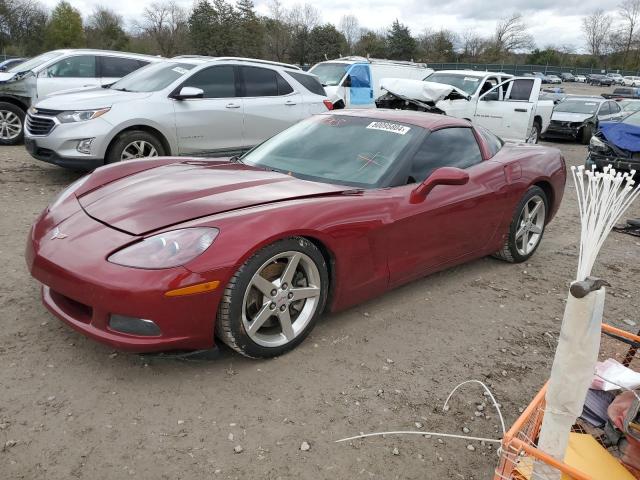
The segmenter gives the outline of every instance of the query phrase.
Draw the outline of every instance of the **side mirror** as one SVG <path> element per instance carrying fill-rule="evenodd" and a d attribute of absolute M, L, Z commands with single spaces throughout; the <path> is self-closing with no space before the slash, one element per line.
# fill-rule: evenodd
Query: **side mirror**
<path fill-rule="evenodd" d="M 204 92 L 201 88 L 191 87 L 186 86 L 181 88 L 177 94 L 173 94 L 172 97 L 177 100 L 182 100 L 202 98 L 204 97 Z"/>
<path fill-rule="evenodd" d="M 342 86 L 347 87 L 351 87 L 351 76 L 349 75 L 347 75 L 343 81 Z"/>
<path fill-rule="evenodd" d="M 464 170 L 453 167 L 441 167 L 432 172 L 426 179 L 411 192 L 410 199 L 410 203 L 415 204 L 420 203 L 425 200 L 426 196 L 438 185 L 463 185 L 469 182 L 469 174 Z"/>

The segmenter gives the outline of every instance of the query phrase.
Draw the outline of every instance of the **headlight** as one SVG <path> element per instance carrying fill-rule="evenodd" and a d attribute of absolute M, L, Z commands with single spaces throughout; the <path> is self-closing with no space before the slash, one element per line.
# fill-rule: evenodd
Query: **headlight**
<path fill-rule="evenodd" d="M 51 210 L 55 208 L 61 204 L 86 182 L 90 175 L 85 175 L 71 184 L 62 191 L 58 195 L 50 205 L 48 209 Z"/>
<path fill-rule="evenodd" d="M 108 259 L 109 262 L 129 267 L 148 269 L 161 269 L 184 265 L 201 254 L 213 243 L 219 232 L 217 228 L 201 227 L 176 230 L 167 232 L 152 236 L 112 254 Z"/>
<path fill-rule="evenodd" d="M 61 123 L 71 123 L 91 120 L 99 117 L 110 111 L 110 107 L 105 108 L 94 110 L 66 111 L 59 113 L 57 117 Z"/>
<path fill-rule="evenodd" d="M 596 136 L 592 136 L 589 145 L 590 149 L 604 151 L 608 149 L 608 148 L 607 144 L 602 141 L 601 139 Z"/>

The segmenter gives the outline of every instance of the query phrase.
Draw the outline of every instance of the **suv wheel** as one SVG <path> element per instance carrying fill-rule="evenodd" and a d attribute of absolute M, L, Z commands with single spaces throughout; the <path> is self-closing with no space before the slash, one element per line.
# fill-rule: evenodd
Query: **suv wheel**
<path fill-rule="evenodd" d="M 108 151 L 105 159 L 107 163 L 113 163 L 141 158 L 164 156 L 166 153 L 164 147 L 158 138 L 154 135 L 148 132 L 140 130 L 127 131 L 119 135 Z"/>
<path fill-rule="evenodd" d="M 22 143 L 24 136 L 24 126 L 25 112 L 20 108 L 12 103 L 0 102 L 0 145 L 16 145 Z"/>

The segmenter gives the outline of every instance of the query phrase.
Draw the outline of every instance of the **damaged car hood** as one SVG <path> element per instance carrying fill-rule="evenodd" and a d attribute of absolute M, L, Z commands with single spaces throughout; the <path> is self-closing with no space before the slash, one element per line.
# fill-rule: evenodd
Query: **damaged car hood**
<path fill-rule="evenodd" d="M 551 119 L 552 120 L 566 122 L 582 122 L 594 116 L 594 114 L 587 114 L 567 112 L 553 112 Z"/>
<path fill-rule="evenodd" d="M 599 129 L 603 137 L 610 143 L 620 149 L 626 150 L 630 152 L 640 152 L 640 127 L 629 123 L 621 122 L 603 122 L 599 124 Z"/>
<path fill-rule="evenodd" d="M 353 188 L 344 186 L 305 181 L 278 172 L 268 171 L 237 163 L 202 161 L 197 160 L 185 161 L 178 162 L 146 170 L 118 179 L 78 196 L 78 200 L 86 213 L 100 222 L 127 233 L 137 235 L 202 217 L 263 204 L 305 197 L 340 193 Z"/>
<path fill-rule="evenodd" d="M 461 97 L 469 99 L 469 95 L 463 91 L 453 86 L 433 82 L 418 80 L 391 78 L 381 79 L 380 87 L 390 93 L 400 97 L 424 102 L 435 103 L 448 97 L 454 92 Z"/>

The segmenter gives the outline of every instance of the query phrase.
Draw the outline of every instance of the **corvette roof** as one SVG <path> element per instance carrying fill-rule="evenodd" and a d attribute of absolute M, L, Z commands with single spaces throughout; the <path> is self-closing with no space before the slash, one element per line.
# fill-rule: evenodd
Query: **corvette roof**
<path fill-rule="evenodd" d="M 431 130 L 447 127 L 467 127 L 472 126 L 470 122 L 466 120 L 444 115 L 413 111 L 403 110 L 382 109 L 372 108 L 373 109 L 342 110 L 323 113 L 323 115 L 337 115 L 352 116 L 370 118 L 378 120 L 397 121 Z"/>

